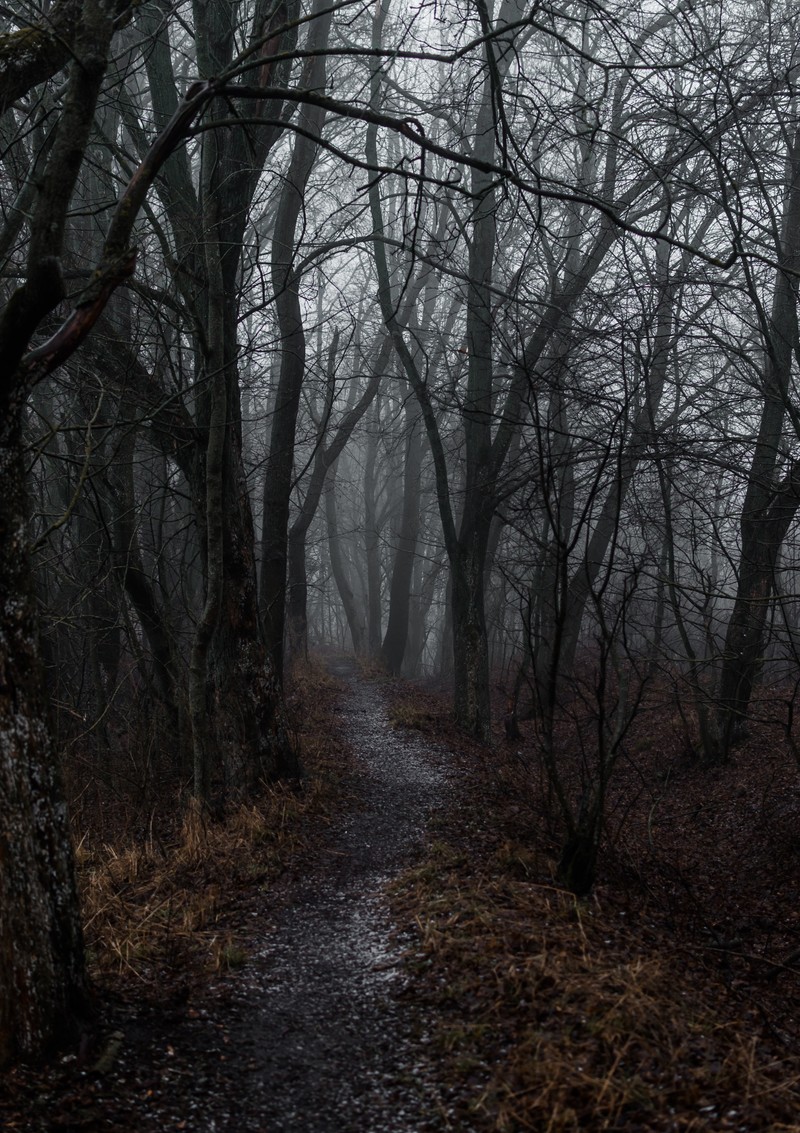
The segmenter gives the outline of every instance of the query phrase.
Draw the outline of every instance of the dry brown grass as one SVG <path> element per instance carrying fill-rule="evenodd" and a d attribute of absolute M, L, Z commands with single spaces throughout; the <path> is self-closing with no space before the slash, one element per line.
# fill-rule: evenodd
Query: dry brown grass
<path fill-rule="evenodd" d="M 287 682 L 286 697 L 289 702 L 297 702 L 305 705 L 317 723 L 323 721 L 327 702 L 321 704 L 320 697 L 335 697 L 341 688 L 340 683 L 329 672 L 321 658 L 315 655 L 311 655 L 305 658 L 292 660 Z"/>
<path fill-rule="evenodd" d="M 508 875 L 508 844 L 492 851 L 474 845 L 469 853 L 450 842 L 437 842 L 422 866 L 407 874 L 395 890 L 395 904 L 419 939 L 418 976 L 427 989 L 428 1017 L 438 1019 L 434 1040 L 441 1067 L 460 1100 L 464 1125 L 471 1129 L 565 1133 L 580 1130 L 800 1130 L 794 1115 L 800 1107 L 800 1069 L 795 1059 L 779 1060 L 762 1051 L 744 1019 L 727 1018 L 717 1010 L 712 989 L 697 986 L 685 972 L 680 958 L 643 943 L 607 914 L 598 900 L 582 903 L 556 887 Z M 479 1089 L 463 1090 L 467 1081 L 483 1082 Z"/>
<path fill-rule="evenodd" d="M 524 741 L 509 747 L 501 738 L 488 758 L 451 729 L 436 728 L 437 739 L 447 739 L 462 770 L 459 805 L 438 819 L 438 841 L 430 846 L 426 860 L 394 888 L 395 909 L 417 941 L 410 951 L 442 1073 L 452 1092 L 460 1127 L 475 1131 L 569 1133 L 575 1130 L 800 1132 L 800 1062 L 796 1041 L 796 841 L 784 845 L 762 799 L 796 799 L 795 779 L 767 734 L 736 766 L 712 775 L 680 757 L 685 744 L 665 706 L 656 704 L 630 736 L 630 759 L 622 765 L 610 799 L 612 845 L 604 844 L 603 874 L 593 897 L 582 903 L 553 883 L 562 832 L 554 815 L 532 723 L 524 725 Z M 398 687 L 395 708 L 439 713 L 435 693 Z M 566 724 L 557 736 L 565 776 L 582 749 Z"/>
<path fill-rule="evenodd" d="M 388 712 L 390 722 L 394 728 L 404 728 L 425 731 L 431 731 L 436 726 L 436 717 L 424 708 L 407 702 L 400 701 L 390 705 Z"/>
<path fill-rule="evenodd" d="M 362 655 L 354 658 L 359 673 L 366 680 L 377 682 L 390 682 L 392 678 L 387 669 L 385 664 L 380 657 L 374 657 Z"/>
<path fill-rule="evenodd" d="M 319 663 L 295 667 L 289 699 L 306 774 L 301 787 L 288 784 L 265 785 L 258 798 L 231 808 L 223 821 L 213 821 L 190 803 L 175 799 L 175 811 L 185 810 L 181 824 L 150 823 L 145 837 L 128 837 L 112 843 L 84 829 L 77 840 L 76 859 L 90 969 L 95 977 L 122 976 L 144 985 L 165 971 L 192 981 L 240 966 L 247 959 L 247 941 L 236 925 L 235 905 L 271 888 L 312 851 L 321 826 L 336 807 L 340 767 L 347 757 L 331 735 L 327 713 L 338 688 Z"/>

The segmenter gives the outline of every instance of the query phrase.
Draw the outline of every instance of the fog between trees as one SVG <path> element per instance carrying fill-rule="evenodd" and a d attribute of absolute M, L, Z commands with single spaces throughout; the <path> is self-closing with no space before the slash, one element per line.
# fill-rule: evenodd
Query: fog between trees
<path fill-rule="evenodd" d="M 329 644 L 380 659 L 393 674 L 452 678 L 457 719 L 479 739 L 491 738 L 491 693 L 508 698 L 508 730 L 533 713 L 565 823 L 564 880 L 579 890 L 592 880 L 606 782 L 641 699 L 653 686 L 680 705 L 704 761 L 724 761 L 750 718 L 791 722 L 797 682 L 798 339 L 796 294 L 800 249 L 800 132 L 797 109 L 799 15 L 790 4 L 388 3 L 73 0 L 10 3 L 0 17 L 3 263 L 0 548 L 0 774 L 8 808 L 0 826 L 0 1056 L 36 1049 L 73 1017 L 83 989 L 81 948 L 55 751 L 76 742 L 102 764 L 109 752 L 130 755 L 130 773 L 169 757 L 197 799 L 216 808 L 266 778 L 299 774 L 281 702 L 281 679 L 309 648 Z M 575 799 L 560 780 L 554 723 L 578 701 L 594 722 L 591 770 Z"/>

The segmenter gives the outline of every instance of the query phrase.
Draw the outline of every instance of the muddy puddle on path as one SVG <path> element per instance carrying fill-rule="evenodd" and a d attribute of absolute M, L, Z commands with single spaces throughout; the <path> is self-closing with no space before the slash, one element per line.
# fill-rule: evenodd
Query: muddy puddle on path
<path fill-rule="evenodd" d="M 234 983 L 227 1037 L 228 1062 L 217 1064 L 209 1079 L 197 1085 L 217 1102 L 203 1114 L 200 1100 L 191 1119 L 191 1128 L 214 1133 L 257 1130 L 261 1133 L 408 1133 L 447 1127 L 426 1054 L 424 1024 L 404 999 L 405 979 L 400 962 L 401 945 L 392 940 L 392 927 L 383 896 L 385 885 L 409 862 L 421 843 L 429 815 L 450 789 L 441 754 L 432 752 L 422 736 L 392 730 L 379 687 L 359 680 L 352 664 L 340 662 L 330 668 L 347 686 L 336 724 L 352 747 L 359 767 L 351 785 L 353 802 L 337 827 L 326 859 L 266 934 L 262 951 Z M 224 1115 L 219 1112 L 220 1094 L 228 1097 Z"/>

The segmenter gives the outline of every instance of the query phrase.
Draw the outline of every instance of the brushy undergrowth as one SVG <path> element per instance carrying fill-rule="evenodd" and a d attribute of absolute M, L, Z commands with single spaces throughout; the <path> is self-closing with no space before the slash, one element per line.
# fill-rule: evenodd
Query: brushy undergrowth
<path fill-rule="evenodd" d="M 426 710 L 411 703 L 400 702 L 389 705 L 388 716 L 393 728 L 404 728 L 422 731 L 430 731 L 436 726 L 436 717 Z"/>
<path fill-rule="evenodd" d="M 434 1021 L 432 1054 L 452 1091 L 465 1129 L 567 1133 L 580 1130 L 798 1130 L 793 1115 L 800 1110 L 800 1080 L 797 1060 L 781 1060 L 762 1052 L 746 1021 L 721 1016 L 708 988 L 699 989 L 683 971 L 680 956 L 644 946 L 594 900 L 583 903 L 555 887 L 510 876 L 508 865 L 514 849 L 506 845 L 489 854 L 440 841 L 431 847 L 425 864 L 406 874 L 394 891 L 395 908 L 419 939 L 413 964 L 427 1006 L 426 1017 Z"/>
<path fill-rule="evenodd" d="M 231 807 L 222 821 L 212 820 L 176 794 L 175 813 L 183 812 L 182 821 L 160 821 L 146 825 L 146 836 L 124 836 L 113 842 L 97 837 L 90 828 L 77 831 L 76 861 L 90 972 L 97 978 L 125 976 L 140 985 L 167 973 L 191 981 L 241 966 L 247 959 L 247 943 L 233 914 L 237 901 L 270 889 L 312 851 L 320 826 L 336 810 L 342 764 L 346 757 L 330 734 L 328 714 L 338 688 L 320 664 L 306 664 L 295 670 L 287 698 L 306 775 L 301 784 L 265 784 L 256 799 Z"/>
<path fill-rule="evenodd" d="M 449 1128 L 481 1133 L 575 1133 L 579 1130 L 655 1133 L 731 1130 L 747 1133 L 800 1131 L 800 1061 L 792 1044 L 775 1037 L 777 1018 L 762 1009 L 764 967 L 713 965 L 704 934 L 693 936 L 678 907 L 660 911 L 632 871 L 609 877 L 589 898 L 580 901 L 554 882 L 559 847 L 546 811 L 546 788 L 532 758 L 520 761 L 518 749 L 499 741 L 490 756 L 450 728 L 436 726 L 436 738 L 452 747 L 461 786 L 456 804 L 439 814 L 424 859 L 394 884 L 391 901 L 408 946 L 406 955 L 428 1038 L 427 1048 L 452 1107 Z M 394 718 L 427 713 L 437 717 L 437 696 L 400 688 L 394 693 Z"/>

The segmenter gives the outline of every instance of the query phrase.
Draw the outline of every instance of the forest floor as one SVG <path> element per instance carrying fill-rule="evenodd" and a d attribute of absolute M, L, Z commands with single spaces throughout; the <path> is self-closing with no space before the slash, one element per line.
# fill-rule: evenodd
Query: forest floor
<path fill-rule="evenodd" d="M 485 747 L 470 743 L 450 722 L 448 699 L 433 691 L 360 672 L 348 660 L 334 659 L 302 676 L 293 695 L 308 775 L 302 790 L 275 788 L 216 827 L 191 816 L 178 825 L 168 806 L 133 825 L 127 842 L 113 836 L 121 821 L 107 794 L 102 807 L 73 782 L 80 879 L 99 1017 L 78 1048 L 45 1067 L 18 1067 L 0 1082 L 0 1128 L 37 1133 L 59 1130 L 188 1130 L 200 1133 L 409 1133 L 430 1131 L 705 1130 L 800 1130 L 800 793 L 797 767 L 779 737 L 761 728 L 726 768 L 703 769 L 689 756 L 680 715 L 654 699 L 639 716 L 613 781 L 599 879 L 590 897 L 579 901 L 552 881 L 560 837 L 530 722 L 520 741 Z M 565 762 L 579 754 L 569 729 L 563 735 Z"/>

